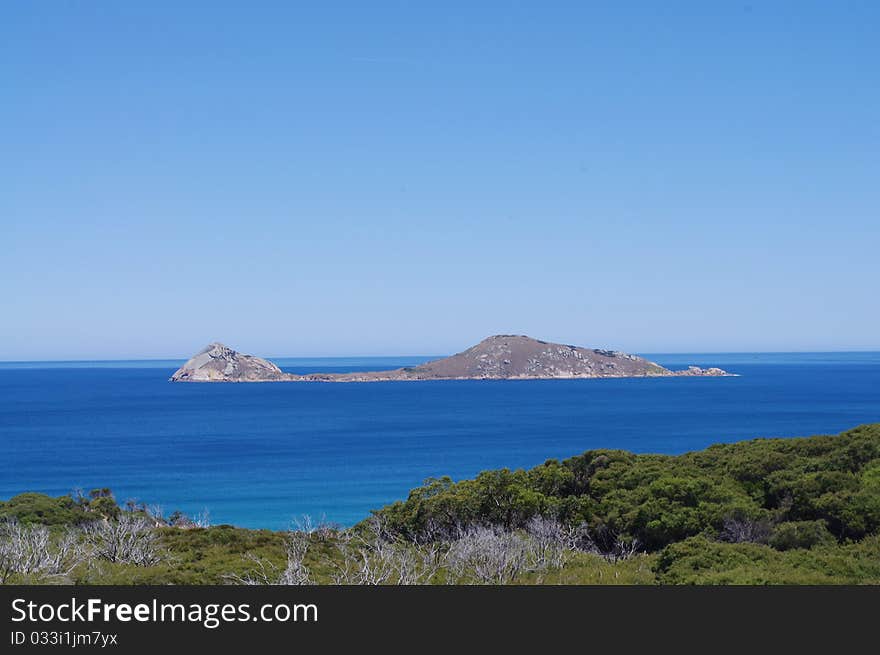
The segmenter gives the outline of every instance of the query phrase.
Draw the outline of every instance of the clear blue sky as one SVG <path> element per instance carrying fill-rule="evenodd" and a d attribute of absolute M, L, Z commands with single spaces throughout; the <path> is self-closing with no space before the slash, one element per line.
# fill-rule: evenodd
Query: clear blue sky
<path fill-rule="evenodd" d="M 637 352 L 880 349 L 880 2 L 325 2 L 3 2 L 0 18 L 0 359 L 186 357 L 212 339 L 263 355 L 441 354 L 460 350 L 489 334 L 503 332 Z"/>

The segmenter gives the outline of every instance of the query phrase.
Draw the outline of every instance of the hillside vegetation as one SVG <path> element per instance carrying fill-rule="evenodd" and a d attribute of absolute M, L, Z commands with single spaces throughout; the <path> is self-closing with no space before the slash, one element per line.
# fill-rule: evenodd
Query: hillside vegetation
<path fill-rule="evenodd" d="M 487 470 L 471 480 L 432 479 L 351 529 L 312 524 L 307 520 L 287 533 L 222 526 L 209 527 L 176 513 L 167 518 L 141 505 L 118 506 L 109 490 L 56 498 L 28 492 L 0 504 L 0 582 L 155 584 L 255 583 L 260 584 L 341 583 L 356 584 L 466 583 L 627 584 L 880 584 L 880 424 L 861 426 L 838 435 L 790 439 L 760 439 L 716 446 L 679 456 L 639 455 L 617 450 L 593 450 L 563 461 L 550 460 L 532 470 Z"/>

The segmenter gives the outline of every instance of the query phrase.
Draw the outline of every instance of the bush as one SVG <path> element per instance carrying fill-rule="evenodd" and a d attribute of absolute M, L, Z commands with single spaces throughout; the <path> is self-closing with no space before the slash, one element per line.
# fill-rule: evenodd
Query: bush
<path fill-rule="evenodd" d="M 654 553 L 673 543 L 700 535 L 732 541 L 767 542 L 772 523 L 821 522 L 837 540 L 860 539 L 880 531 L 880 424 L 857 427 L 840 435 L 790 439 L 763 439 L 713 446 L 703 451 L 676 456 L 640 455 L 615 450 L 596 450 L 559 462 L 553 459 L 529 471 L 505 469 L 480 473 L 475 479 L 455 483 L 449 478 L 433 479 L 411 492 L 407 499 L 377 511 L 393 534 L 417 541 L 432 532 L 448 533 L 464 526 L 493 524 L 509 528 L 522 528 L 535 516 L 553 517 L 570 525 L 586 523 L 598 536 L 607 531 L 617 536 L 634 538 Z M 823 544 L 829 535 L 815 528 L 802 527 L 803 537 L 781 532 L 779 544 L 798 543 L 798 538 Z"/>
<path fill-rule="evenodd" d="M 90 511 L 103 518 L 111 519 L 119 517 L 121 512 L 120 508 L 112 496 L 99 496 L 92 500 L 88 505 Z"/>
<path fill-rule="evenodd" d="M 828 530 L 823 520 L 811 521 L 784 522 L 775 527 L 768 543 L 777 550 L 808 549 L 818 545 L 827 545 L 836 543 L 835 538 Z"/>
<path fill-rule="evenodd" d="M 862 542 L 844 545 L 818 545 L 809 550 L 799 549 L 780 551 L 765 545 L 746 543 L 732 544 L 712 541 L 702 537 L 696 537 L 666 547 L 659 555 L 654 568 L 658 583 L 667 584 L 880 584 L 880 537 L 870 537 Z"/>
<path fill-rule="evenodd" d="M 85 519 L 85 515 L 81 507 L 70 496 L 52 497 L 45 494 L 28 492 L 16 496 L 4 502 L 0 501 L 0 518 L 13 519 L 23 524 L 60 525 L 70 525 Z"/>

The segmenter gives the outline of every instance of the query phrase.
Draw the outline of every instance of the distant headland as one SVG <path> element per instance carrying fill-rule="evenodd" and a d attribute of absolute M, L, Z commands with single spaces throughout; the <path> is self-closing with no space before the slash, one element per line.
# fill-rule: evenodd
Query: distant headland
<path fill-rule="evenodd" d="M 175 382 L 370 382 L 436 380 L 506 380 L 694 376 L 725 376 L 734 375 L 719 368 L 703 368 L 691 366 L 683 370 L 671 370 L 641 357 L 617 351 L 593 349 L 547 342 L 520 335 L 494 335 L 460 353 L 416 366 L 384 371 L 341 373 L 313 373 L 300 375 L 283 372 L 277 365 L 265 359 L 240 353 L 220 343 L 212 343 L 180 367 L 169 379 Z"/>

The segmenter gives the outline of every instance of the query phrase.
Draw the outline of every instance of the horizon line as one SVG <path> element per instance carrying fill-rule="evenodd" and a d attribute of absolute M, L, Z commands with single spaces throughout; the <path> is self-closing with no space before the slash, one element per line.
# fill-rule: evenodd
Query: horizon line
<path fill-rule="evenodd" d="M 631 354 L 642 356 L 673 355 L 767 355 L 788 354 L 792 355 L 803 354 L 858 354 L 880 353 L 880 348 L 866 348 L 864 349 L 817 350 L 710 350 L 700 351 L 680 350 L 658 351 L 635 351 Z M 94 358 L 68 359 L 0 359 L 0 364 L 66 363 L 90 363 L 133 362 L 188 361 L 192 356 L 184 356 L 178 357 L 169 356 L 165 357 L 128 357 L 104 359 Z M 351 355 L 271 355 L 263 357 L 268 360 L 287 359 L 350 359 L 431 358 L 446 357 L 451 355 L 399 354 L 365 355 L 349 354 Z"/>

